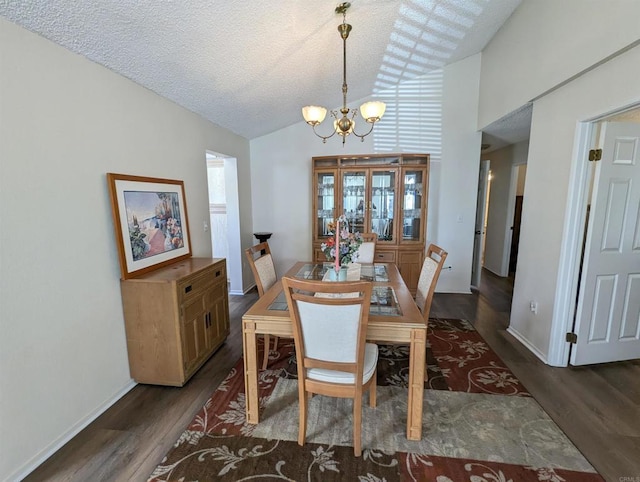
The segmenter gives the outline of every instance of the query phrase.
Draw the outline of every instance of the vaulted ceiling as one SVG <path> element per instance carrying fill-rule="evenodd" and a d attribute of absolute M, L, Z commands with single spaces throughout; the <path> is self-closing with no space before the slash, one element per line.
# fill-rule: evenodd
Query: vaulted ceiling
<path fill-rule="evenodd" d="M 0 2 L 0 15 L 136 82 L 221 126 L 250 140 L 301 121 L 301 106 L 311 104 L 337 108 L 342 104 L 342 41 L 336 28 L 343 18 L 334 12 L 336 0 L 250 0 L 187 0 L 181 1 L 159 0 L 13 0 Z M 348 103 L 354 108 L 359 100 L 480 52 L 519 5 L 522 0 L 353 0 L 345 19 L 354 27 L 347 42 Z"/>

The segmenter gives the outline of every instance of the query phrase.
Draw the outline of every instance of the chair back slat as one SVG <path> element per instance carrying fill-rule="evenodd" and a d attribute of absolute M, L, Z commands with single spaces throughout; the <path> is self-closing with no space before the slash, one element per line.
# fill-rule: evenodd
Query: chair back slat
<path fill-rule="evenodd" d="M 374 258 L 375 250 L 378 237 L 377 233 L 370 232 L 372 233 L 362 233 L 361 236 L 363 241 L 358 250 L 358 255 L 356 261 L 360 263 L 374 263 Z"/>
<path fill-rule="evenodd" d="M 262 286 L 263 291 L 267 291 L 277 280 L 275 269 L 273 261 L 271 254 L 266 254 L 255 260 L 255 267 Z"/>
<path fill-rule="evenodd" d="M 362 307 L 361 303 L 348 305 L 311 303 L 297 300 L 298 313 L 300 318 L 300 326 L 304 343 L 305 354 L 307 357 L 332 362 L 340 362 L 355 363 L 357 359 L 358 339 Z"/>
<path fill-rule="evenodd" d="M 246 249 L 245 253 L 250 265 L 258 291 L 260 298 L 277 281 L 277 277 L 274 263 L 268 243 L 266 241 Z"/>

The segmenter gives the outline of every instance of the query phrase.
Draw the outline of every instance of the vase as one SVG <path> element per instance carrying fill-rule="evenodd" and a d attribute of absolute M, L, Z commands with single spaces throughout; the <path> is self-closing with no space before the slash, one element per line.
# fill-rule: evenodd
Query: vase
<path fill-rule="evenodd" d="M 341 266 L 337 273 L 335 269 L 332 265 L 332 267 L 328 268 L 328 281 L 346 281 L 347 279 L 347 267 L 345 266 Z"/>

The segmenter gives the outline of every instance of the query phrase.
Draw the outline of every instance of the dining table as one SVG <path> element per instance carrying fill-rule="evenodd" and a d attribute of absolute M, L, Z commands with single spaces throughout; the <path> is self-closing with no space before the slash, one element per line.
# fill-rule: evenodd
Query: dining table
<path fill-rule="evenodd" d="M 427 325 L 396 265 L 392 263 L 361 264 L 357 267 L 356 278 L 372 282 L 372 294 L 368 318 L 367 341 L 386 344 L 408 344 L 410 352 L 407 413 L 407 440 L 420 440 L 422 435 L 422 417 L 425 373 Z M 257 338 L 261 335 L 266 334 L 293 338 L 293 328 L 281 283 L 279 279 L 242 317 L 242 328 L 244 359 L 244 373 L 247 423 L 259 424 L 259 407 Z M 304 279 L 319 280 L 327 279 L 328 270 L 334 269 L 333 264 L 299 261 L 284 276 Z"/>

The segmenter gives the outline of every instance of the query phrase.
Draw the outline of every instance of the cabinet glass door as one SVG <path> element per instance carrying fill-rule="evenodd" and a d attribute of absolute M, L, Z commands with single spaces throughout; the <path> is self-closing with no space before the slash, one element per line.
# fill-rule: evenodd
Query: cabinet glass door
<path fill-rule="evenodd" d="M 424 217 L 423 208 L 424 204 L 423 200 L 425 173 L 424 169 L 416 170 L 407 169 L 403 171 L 403 199 L 402 214 L 403 218 L 402 237 L 402 241 L 422 241 L 424 230 L 423 221 Z"/>
<path fill-rule="evenodd" d="M 387 170 L 383 171 L 374 170 L 371 174 L 371 184 L 369 220 L 370 231 L 378 234 L 378 241 L 394 241 L 394 221 L 396 178 L 396 171 L 391 171 Z"/>
<path fill-rule="evenodd" d="M 316 239 L 321 239 L 329 236 L 329 224 L 335 222 L 336 200 L 336 174 L 333 170 L 326 172 L 318 172 L 316 176 L 316 216 L 315 231 Z"/>
<path fill-rule="evenodd" d="M 367 173 L 363 169 L 362 171 L 349 171 L 343 172 L 342 183 L 343 200 L 342 207 L 349 224 L 349 230 L 352 232 L 365 232 L 365 225 L 367 201 L 366 197 L 367 193 Z"/>

